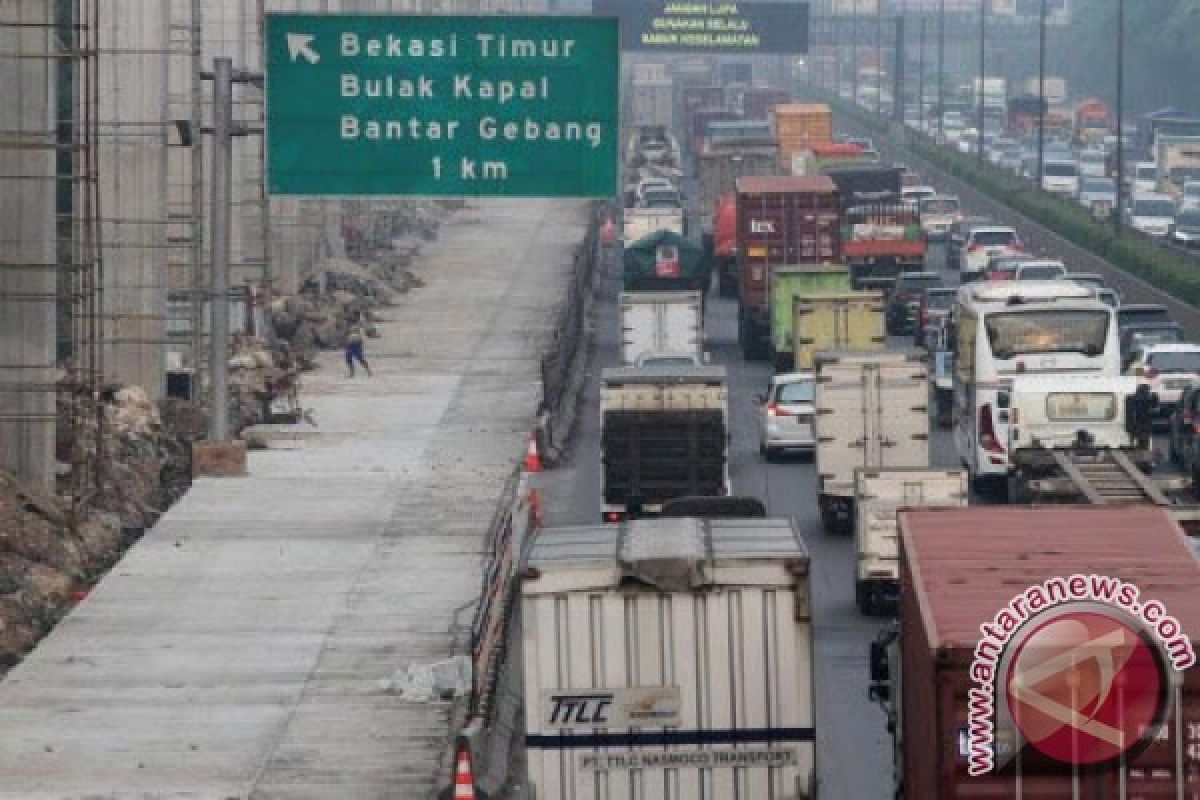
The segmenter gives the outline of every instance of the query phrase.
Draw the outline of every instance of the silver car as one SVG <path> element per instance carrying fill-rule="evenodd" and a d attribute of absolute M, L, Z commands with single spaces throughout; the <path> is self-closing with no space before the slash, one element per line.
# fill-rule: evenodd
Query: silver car
<path fill-rule="evenodd" d="M 810 372 L 776 374 L 771 380 L 766 393 L 758 398 L 761 406 L 760 453 L 768 461 L 782 451 L 791 449 L 811 452 L 815 447 L 814 421 L 815 411 L 815 375 Z"/>

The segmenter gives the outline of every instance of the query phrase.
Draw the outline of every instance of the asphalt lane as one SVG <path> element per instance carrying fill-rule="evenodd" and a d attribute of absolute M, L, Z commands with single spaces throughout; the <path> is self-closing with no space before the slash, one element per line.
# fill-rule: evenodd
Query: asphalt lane
<path fill-rule="evenodd" d="M 730 384 L 731 434 L 730 471 L 735 494 L 757 496 L 765 502 L 771 516 L 793 518 L 810 552 L 816 663 L 818 769 L 823 797 L 869 800 L 891 798 L 892 743 L 882 711 L 866 699 L 868 644 L 888 621 L 862 617 L 854 603 L 855 554 L 852 537 L 826 534 L 821 526 L 816 501 L 815 467 L 807 457 L 796 457 L 768 464 L 758 455 L 759 407 L 754 397 L 765 389 L 772 371 L 766 363 L 745 362 L 737 343 L 737 309 L 735 301 L 717 297 L 714 291 L 708 297 L 705 325 L 705 344 L 713 363 L 727 367 Z M 596 346 L 585 391 L 578 434 L 570 463 L 541 476 L 547 520 L 550 525 L 595 524 L 600 520 L 601 490 L 599 387 L 600 370 L 619 363 L 616 297 L 618 279 L 614 269 L 603 284 L 596 319 Z M 932 460 L 936 466 L 954 466 L 957 462 L 949 432 L 934 428 L 931 440 Z M 945 262 L 938 247 L 929 258 L 930 268 L 938 268 Z M 910 338 L 892 338 L 890 347 L 910 346 Z"/>

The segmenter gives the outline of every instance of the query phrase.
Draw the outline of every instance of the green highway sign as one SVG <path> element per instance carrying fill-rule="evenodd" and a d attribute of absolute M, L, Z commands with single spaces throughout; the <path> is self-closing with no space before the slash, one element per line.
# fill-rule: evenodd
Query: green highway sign
<path fill-rule="evenodd" d="M 266 120 L 268 188 L 272 194 L 289 195 L 563 196 L 606 197 L 617 192 L 619 33 L 616 19 L 551 16 L 433 16 L 271 13 L 266 17 Z"/>

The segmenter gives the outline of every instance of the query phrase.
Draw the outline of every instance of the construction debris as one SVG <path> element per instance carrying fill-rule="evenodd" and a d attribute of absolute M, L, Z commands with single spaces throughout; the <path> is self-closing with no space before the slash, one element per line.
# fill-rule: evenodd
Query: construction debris
<path fill-rule="evenodd" d="M 115 516 L 97 511 L 77 522 L 71 509 L 61 500 L 19 481 L 9 472 L 0 470 L 0 672 L 16 664 L 71 606 L 74 596 L 115 563 L 126 543 L 126 534 Z"/>

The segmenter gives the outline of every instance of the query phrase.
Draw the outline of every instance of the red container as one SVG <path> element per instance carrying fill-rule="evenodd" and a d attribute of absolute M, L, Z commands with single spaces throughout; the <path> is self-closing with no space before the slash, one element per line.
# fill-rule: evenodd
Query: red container
<path fill-rule="evenodd" d="M 769 337 L 769 293 L 770 269 L 775 266 L 838 263 L 841 258 L 840 220 L 837 187 L 827 176 L 747 176 L 736 180 L 739 319 L 739 337 L 746 351 L 761 351 Z"/>
<path fill-rule="evenodd" d="M 1200 566 L 1176 521 L 1164 510 L 1150 506 L 1062 507 L 984 508 L 907 511 L 900 512 L 900 705 L 903 793 L 908 800 L 1022 798 L 1029 800 L 1151 798 L 1200 797 L 1200 668 L 1187 670 L 1177 699 L 1183 714 L 1170 716 L 1163 738 L 1124 766 L 1127 794 L 1119 794 L 1120 771 L 1115 767 L 1080 771 L 1080 794 L 1073 793 L 1071 774 L 1039 754 L 1023 756 L 1021 769 L 970 777 L 963 745 L 968 719 L 967 692 L 976 685 L 969 676 L 981 626 L 1029 587 L 1053 577 L 1095 574 L 1119 578 L 1140 588 L 1142 600 L 1159 599 L 1196 647 L 1200 633 Z"/>

